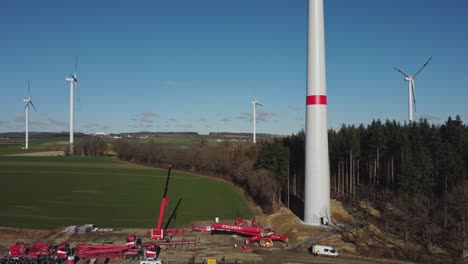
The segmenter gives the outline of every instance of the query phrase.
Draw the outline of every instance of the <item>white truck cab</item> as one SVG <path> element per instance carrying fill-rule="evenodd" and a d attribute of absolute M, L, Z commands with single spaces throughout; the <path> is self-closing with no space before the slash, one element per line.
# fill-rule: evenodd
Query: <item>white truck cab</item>
<path fill-rule="evenodd" d="M 140 264 L 163 264 L 162 260 L 161 260 L 157 258 L 147 258 L 146 260 L 142 260 L 141 259 Z"/>
<path fill-rule="evenodd" d="M 311 253 L 316 256 L 324 255 L 327 256 L 331 256 L 335 257 L 338 256 L 338 252 L 335 250 L 330 246 L 318 245 L 316 245 L 312 247 L 312 249 Z"/>

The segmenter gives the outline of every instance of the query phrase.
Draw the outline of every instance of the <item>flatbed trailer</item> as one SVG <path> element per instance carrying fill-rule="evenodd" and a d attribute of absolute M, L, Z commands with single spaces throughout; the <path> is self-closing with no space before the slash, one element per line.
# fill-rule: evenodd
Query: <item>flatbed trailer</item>
<path fill-rule="evenodd" d="M 200 239 L 196 238 L 190 239 L 185 238 L 181 239 L 163 240 L 147 242 L 142 243 L 142 246 L 147 248 L 148 249 L 152 246 L 158 246 L 162 249 L 176 248 L 191 247 L 195 247 L 199 241 L 199 240 Z"/>
<path fill-rule="evenodd" d="M 74 248 L 74 256 L 82 259 L 99 258 L 122 259 L 139 259 L 142 255 L 142 250 L 129 245 L 125 245 L 119 246 L 121 245 L 106 244 L 96 245 L 84 244 L 80 244 Z"/>

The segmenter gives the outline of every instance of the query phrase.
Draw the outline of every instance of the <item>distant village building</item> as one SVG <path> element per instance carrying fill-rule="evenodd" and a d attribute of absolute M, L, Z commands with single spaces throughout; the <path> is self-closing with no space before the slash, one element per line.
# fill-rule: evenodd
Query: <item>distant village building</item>
<path fill-rule="evenodd" d="M 95 131 L 94 136 L 105 136 L 108 135 L 104 132 L 96 132 Z"/>

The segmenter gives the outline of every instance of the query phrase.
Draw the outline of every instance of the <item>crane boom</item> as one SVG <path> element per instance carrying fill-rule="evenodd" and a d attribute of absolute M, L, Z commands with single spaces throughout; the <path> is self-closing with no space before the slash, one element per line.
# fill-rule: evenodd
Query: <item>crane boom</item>
<path fill-rule="evenodd" d="M 170 215 L 164 228 L 164 229 L 168 229 L 171 223 L 175 217 L 176 215 L 177 210 L 182 200 L 182 199 L 181 197 L 178 201 L 177 205 L 175 207 L 172 211 Z"/>
<path fill-rule="evenodd" d="M 168 173 L 166 179 L 164 192 L 163 197 L 164 199 L 167 196 L 169 181 L 171 171 L 172 167 L 170 164 L 168 168 Z"/>
<path fill-rule="evenodd" d="M 164 238 L 164 232 L 163 234 L 162 224 L 164 216 L 165 207 L 168 205 L 170 198 L 171 197 L 167 196 L 169 180 L 170 178 L 171 170 L 172 166 L 170 164 L 168 168 L 168 173 L 166 179 L 165 187 L 163 197 L 161 201 L 159 216 L 157 226 L 156 230 L 155 228 L 151 229 L 151 238 L 153 239 L 157 239 L 159 240 Z"/>

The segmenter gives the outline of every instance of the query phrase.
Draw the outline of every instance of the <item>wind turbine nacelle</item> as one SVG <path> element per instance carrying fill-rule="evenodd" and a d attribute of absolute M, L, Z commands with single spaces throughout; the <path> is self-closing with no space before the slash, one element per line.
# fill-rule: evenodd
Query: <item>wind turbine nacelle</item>
<path fill-rule="evenodd" d="M 413 78 L 407 77 L 405 77 L 406 82 L 407 81 L 409 81 Z"/>
<path fill-rule="evenodd" d="M 69 77 L 68 78 L 67 76 L 66 81 L 74 81 L 74 79 Z"/>

